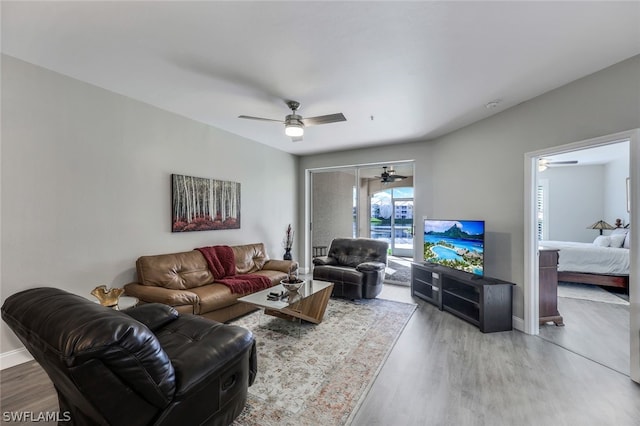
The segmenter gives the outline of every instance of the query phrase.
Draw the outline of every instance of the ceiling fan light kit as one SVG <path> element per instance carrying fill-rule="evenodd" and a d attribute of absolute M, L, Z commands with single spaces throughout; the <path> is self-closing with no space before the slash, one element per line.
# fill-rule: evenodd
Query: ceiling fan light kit
<path fill-rule="evenodd" d="M 287 116 L 285 120 L 285 134 L 290 137 L 299 137 L 303 136 L 304 132 L 304 125 L 301 119 L 302 117 L 298 115 L 293 114 Z"/>

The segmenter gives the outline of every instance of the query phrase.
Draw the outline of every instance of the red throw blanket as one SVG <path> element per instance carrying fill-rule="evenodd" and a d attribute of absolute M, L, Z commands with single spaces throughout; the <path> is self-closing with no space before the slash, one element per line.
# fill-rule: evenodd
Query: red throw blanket
<path fill-rule="evenodd" d="M 208 246 L 208 247 L 195 248 L 202 253 L 214 278 L 215 281 L 229 287 L 232 293 L 237 294 L 249 293 L 259 291 L 271 287 L 271 280 L 265 276 L 253 274 L 236 275 L 235 263 L 235 259 L 233 251 L 230 246 Z"/>
<path fill-rule="evenodd" d="M 230 288 L 231 292 L 235 294 L 240 294 L 251 293 L 272 287 L 271 280 L 266 276 L 254 274 L 241 274 L 233 277 L 229 277 L 221 279 L 217 279 L 216 282 L 223 284 Z"/>
<path fill-rule="evenodd" d="M 230 246 L 211 246 L 207 247 L 195 248 L 202 253 L 207 263 L 209 268 L 213 275 L 214 279 L 224 278 L 228 276 L 232 276 L 236 274 L 235 267 L 235 259 L 233 251 Z"/>

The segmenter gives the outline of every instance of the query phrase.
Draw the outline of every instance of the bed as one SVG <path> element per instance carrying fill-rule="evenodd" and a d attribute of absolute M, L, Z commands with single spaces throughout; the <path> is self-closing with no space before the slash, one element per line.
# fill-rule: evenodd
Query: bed
<path fill-rule="evenodd" d="M 627 229 L 616 230 L 614 234 L 598 237 L 591 243 L 556 241 L 539 241 L 539 248 L 559 249 L 558 274 L 558 281 L 597 285 L 628 289 L 630 261 L 629 238 Z"/>

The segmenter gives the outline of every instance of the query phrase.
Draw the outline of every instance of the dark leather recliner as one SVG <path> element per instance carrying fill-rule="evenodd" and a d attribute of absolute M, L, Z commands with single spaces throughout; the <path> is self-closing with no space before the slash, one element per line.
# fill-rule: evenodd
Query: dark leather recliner
<path fill-rule="evenodd" d="M 314 267 L 313 272 L 313 279 L 334 282 L 332 296 L 342 297 L 351 299 L 374 298 L 381 292 L 386 268 L 388 243 L 383 241 L 363 238 L 336 238 L 331 243 L 327 256 L 313 258 Z"/>
<path fill-rule="evenodd" d="M 57 391 L 61 413 L 67 413 L 74 425 L 229 425 L 242 411 L 246 402 L 248 386 L 252 385 L 257 370 L 255 341 L 251 332 L 241 327 L 224 324 L 193 315 L 181 315 L 173 308 L 160 304 L 146 304 L 123 311 L 112 310 L 84 298 L 56 288 L 38 288 L 22 291 L 7 298 L 2 308 L 2 317 L 48 374 Z"/>

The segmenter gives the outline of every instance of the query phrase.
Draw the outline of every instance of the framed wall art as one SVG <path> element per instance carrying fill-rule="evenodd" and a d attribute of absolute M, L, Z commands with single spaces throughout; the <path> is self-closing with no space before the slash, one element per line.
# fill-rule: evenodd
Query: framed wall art
<path fill-rule="evenodd" d="M 240 229 L 240 202 L 241 198 L 240 183 L 236 182 L 172 174 L 172 232 L 206 231 L 211 230 Z"/>

